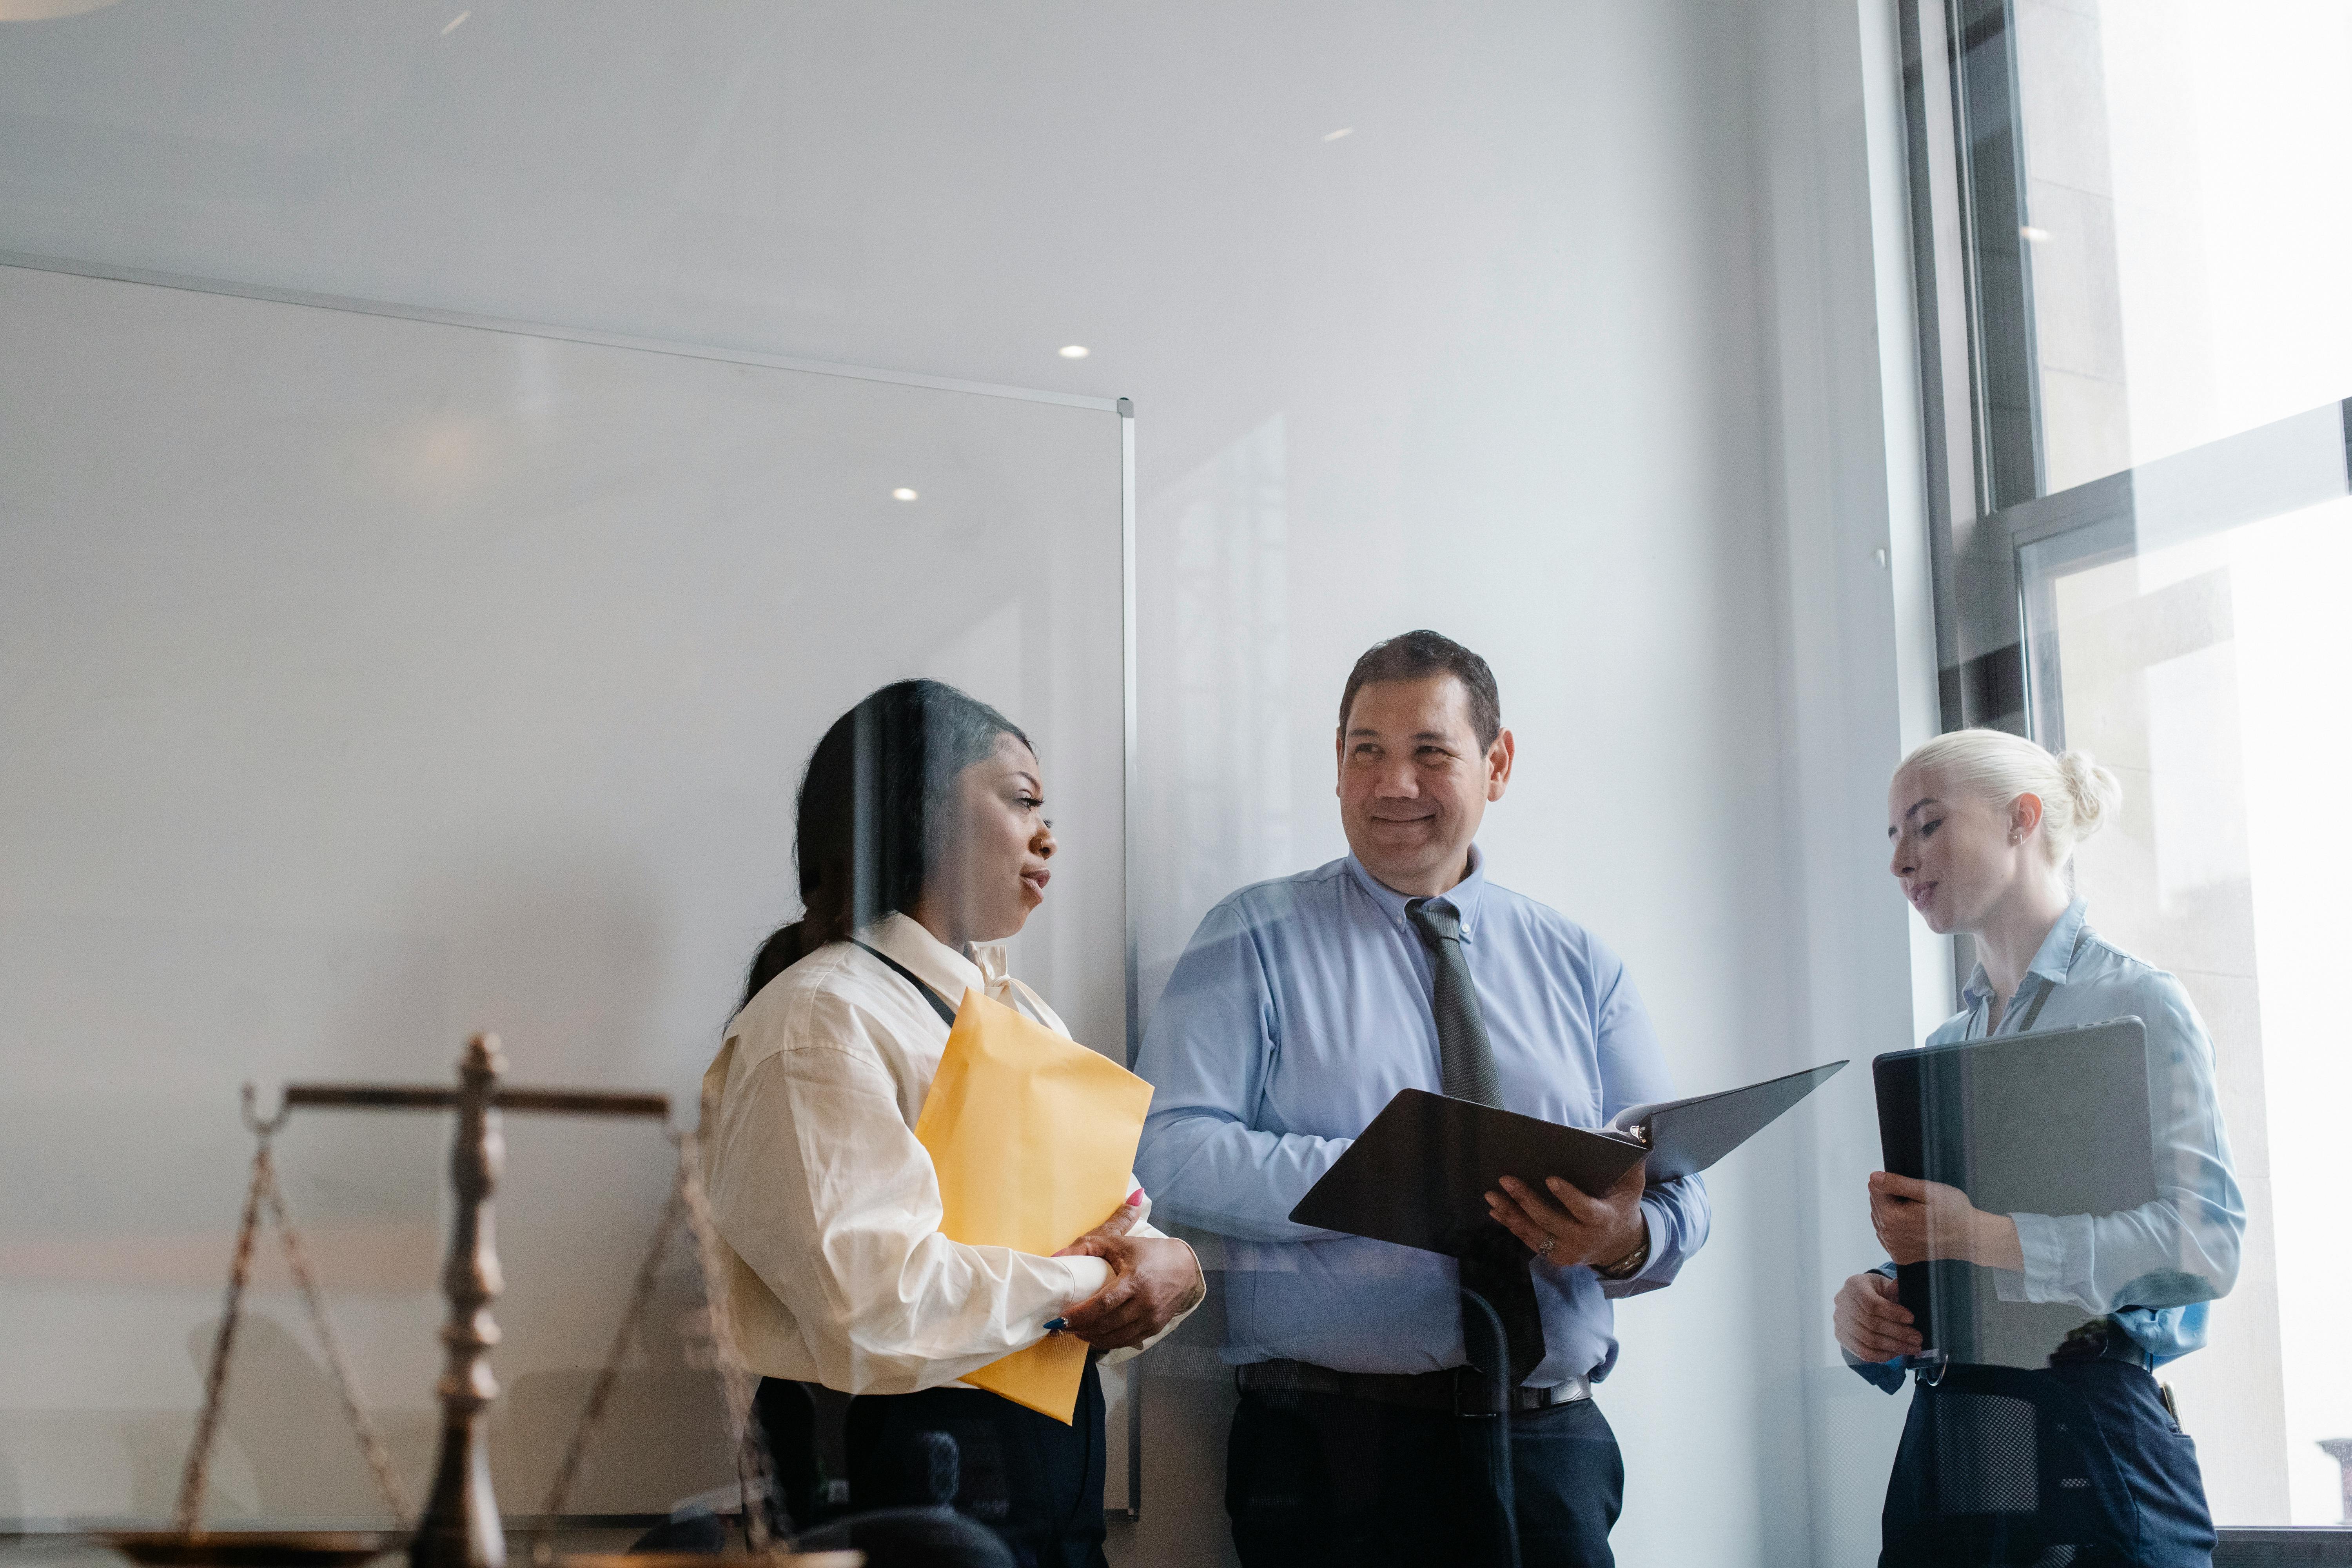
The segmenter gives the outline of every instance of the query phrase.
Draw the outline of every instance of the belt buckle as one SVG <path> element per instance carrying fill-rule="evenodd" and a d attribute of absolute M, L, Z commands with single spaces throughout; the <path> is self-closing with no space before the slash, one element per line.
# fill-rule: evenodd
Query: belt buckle
<path fill-rule="evenodd" d="M 1465 1389 L 1473 1384 L 1473 1373 L 1477 1374 L 1475 1381 L 1483 1396 L 1486 1378 L 1483 1372 L 1474 1366 L 1466 1365 L 1455 1371 L 1452 1394 L 1453 1415 L 1462 1419 L 1483 1418 L 1499 1418 L 1509 1411 L 1467 1410 L 1464 1408 Z M 1515 1395 L 1507 1390 L 1507 1403 L 1515 1402 Z"/>

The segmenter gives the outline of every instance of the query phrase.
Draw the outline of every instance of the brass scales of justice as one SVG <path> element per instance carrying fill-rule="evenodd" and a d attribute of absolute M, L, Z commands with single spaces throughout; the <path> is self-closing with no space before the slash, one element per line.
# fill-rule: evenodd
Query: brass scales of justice
<path fill-rule="evenodd" d="M 346 1568 L 406 1546 L 410 1568 L 506 1568 L 508 1542 L 491 1484 L 487 1419 L 499 1391 L 486 1359 L 501 1336 L 489 1308 L 504 1283 L 495 1248 L 491 1198 L 503 1166 L 503 1112 L 669 1120 L 669 1097 L 658 1093 L 505 1086 L 497 1037 L 475 1035 L 459 1061 L 456 1085 L 288 1084 L 276 1117 L 257 1119 L 250 1083 L 244 1088 L 246 1122 L 258 1140 L 223 1314 L 207 1368 L 204 1403 L 186 1461 L 172 1531 L 110 1531 L 99 1536 L 134 1562 L 153 1567 L 244 1564 L 253 1568 Z M 449 1310 L 440 1335 L 448 1357 L 436 1386 L 443 1417 L 429 1497 L 411 1532 L 205 1531 L 201 1509 L 257 1236 L 265 1213 L 275 1220 L 291 1277 L 301 1294 L 375 1481 L 396 1519 L 410 1510 L 387 1452 L 364 1406 L 276 1178 L 269 1141 L 296 1108 L 457 1111 L 449 1173 L 456 1200 L 442 1282 Z M 748 1553 L 725 1557 L 553 1555 L 542 1540 L 532 1560 L 586 1568 L 712 1568 L 733 1562 L 770 1568 L 858 1568 L 865 1557 L 856 1551 L 786 1554 L 772 1542 L 761 1500 L 769 1496 L 769 1458 L 750 1415 L 752 1379 L 740 1354 L 729 1318 L 722 1269 L 702 1185 L 698 1132 L 669 1131 L 680 1152 L 677 1177 L 605 1363 L 594 1383 L 542 1512 L 551 1521 L 560 1515 L 679 1225 L 690 1231 L 706 1298 L 712 1352 L 744 1498 L 742 1521 Z"/>

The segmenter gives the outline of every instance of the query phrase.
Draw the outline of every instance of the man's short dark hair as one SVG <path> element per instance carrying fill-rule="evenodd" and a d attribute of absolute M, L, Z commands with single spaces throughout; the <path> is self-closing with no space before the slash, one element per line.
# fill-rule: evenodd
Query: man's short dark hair
<path fill-rule="evenodd" d="M 1357 693 L 1365 684 L 1423 679 L 1440 675 L 1453 676 L 1462 686 L 1467 699 L 1470 719 L 1482 752 L 1491 748 L 1502 727 L 1498 689 L 1491 669 L 1482 657 L 1433 630 L 1413 630 L 1376 643 L 1358 658 L 1343 690 L 1339 724 L 1344 735 Z"/>

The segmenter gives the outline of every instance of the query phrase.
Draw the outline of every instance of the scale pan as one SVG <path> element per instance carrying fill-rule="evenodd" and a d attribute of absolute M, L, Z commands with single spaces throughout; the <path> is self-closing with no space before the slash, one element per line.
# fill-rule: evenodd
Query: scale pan
<path fill-rule="evenodd" d="M 350 1568 L 405 1547 L 410 1538 L 405 1532 L 325 1531 L 130 1531 L 97 1532 L 95 1537 L 136 1563 L 152 1568 Z"/>

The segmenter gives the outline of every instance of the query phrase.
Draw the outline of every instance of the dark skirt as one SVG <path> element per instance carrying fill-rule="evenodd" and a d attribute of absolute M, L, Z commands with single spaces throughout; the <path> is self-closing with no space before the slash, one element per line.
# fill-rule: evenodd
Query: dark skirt
<path fill-rule="evenodd" d="M 1949 1366 L 1937 1386 L 1916 1385 L 1883 1511 L 1882 1568 L 1977 1568 L 1989 1564 L 2067 1564 L 2069 1568 L 2209 1568 L 2216 1538 L 2206 1504 L 2193 1442 L 2171 1417 L 2149 1373 L 2122 1361 L 2095 1361 L 2036 1370 L 1972 1365 Z"/>

